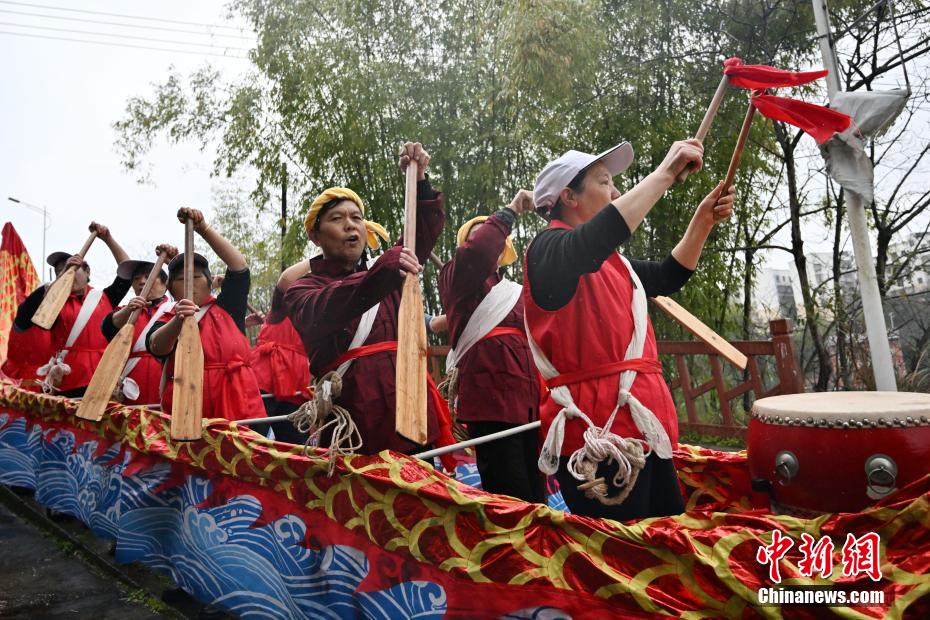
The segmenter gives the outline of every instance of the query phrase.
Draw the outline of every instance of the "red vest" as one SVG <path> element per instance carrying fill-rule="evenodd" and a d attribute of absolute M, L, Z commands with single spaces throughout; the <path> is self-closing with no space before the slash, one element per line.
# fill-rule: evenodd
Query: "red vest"
<path fill-rule="evenodd" d="M 199 327 L 204 356 L 203 418 L 224 418 L 230 420 L 248 419 L 266 415 L 255 376 L 249 365 L 249 343 L 227 312 L 213 303 L 200 320 Z M 173 354 L 167 359 L 166 383 L 161 402 L 163 411 L 170 413 L 173 393 L 173 371 L 174 361 Z M 166 319 L 172 318 L 175 312 L 171 311 L 164 314 Z"/>
<path fill-rule="evenodd" d="M 130 405 L 155 404 L 160 402 L 159 388 L 162 372 L 162 364 L 144 348 L 141 352 L 130 352 L 129 359 L 139 358 L 139 361 L 128 377 L 133 379 L 139 386 L 140 394 L 138 398 L 134 400 L 125 399 L 125 404 Z M 136 320 L 132 343 L 134 347 L 136 341 L 148 325 L 152 317 L 160 306 L 164 303 L 168 303 L 166 297 L 159 304 L 143 309 Z"/>
<path fill-rule="evenodd" d="M 66 391 L 87 386 L 102 357 L 108 343 L 101 330 L 101 322 L 112 309 L 109 298 L 103 293 L 89 320 L 76 339 L 63 361 L 71 368 L 71 372 L 65 375 L 57 388 L 61 391 Z M 58 351 L 64 349 L 67 339 L 80 311 L 85 296 L 79 298 L 72 293 L 68 298 L 51 329 L 53 351 Z M 91 291 L 92 287 L 88 286 L 85 295 Z"/>
<path fill-rule="evenodd" d="M 36 326 L 33 326 L 23 332 L 12 327 L 9 334 L 8 349 L 8 356 L 2 367 L 2 372 L 12 379 L 29 382 L 21 387 L 37 391 L 41 391 L 34 382 L 37 378 L 36 370 L 47 363 L 55 351 L 52 346 L 51 332 Z"/>
<path fill-rule="evenodd" d="M 581 276 L 576 292 L 567 305 L 555 311 L 542 310 L 533 301 L 525 271 L 523 299 L 526 322 L 534 341 L 560 374 L 588 369 L 623 360 L 633 333 L 632 300 L 633 291 L 630 273 L 618 255 L 614 252 L 601 266 L 597 272 Z M 567 385 L 576 404 L 598 426 L 605 424 L 617 402 L 620 377 L 619 373 Z M 653 412 L 666 431 L 673 446 L 678 442 L 677 414 L 669 389 L 661 374 L 638 373 L 631 389 L 632 395 Z M 573 418 L 566 423 L 562 454 L 567 456 L 583 445 L 584 420 Z M 622 437 L 643 438 L 632 419 L 628 406 L 623 406 L 617 415 L 610 431 Z M 540 411 L 542 437 L 547 435 L 550 425 L 561 408 L 546 392 L 543 396 Z M 651 321 L 647 318 L 647 334 L 642 358 L 658 360 L 657 347 Z M 554 219 L 548 227 L 569 229 L 569 225 Z"/>
<path fill-rule="evenodd" d="M 250 352 L 250 363 L 260 389 L 265 392 L 274 395 L 276 400 L 299 403 L 308 399 L 294 395 L 298 392 L 306 390 L 310 382 L 309 362 L 299 335 L 294 328 L 289 318 L 285 317 L 282 321 L 275 323 L 265 322 L 260 329 L 256 345 Z"/>

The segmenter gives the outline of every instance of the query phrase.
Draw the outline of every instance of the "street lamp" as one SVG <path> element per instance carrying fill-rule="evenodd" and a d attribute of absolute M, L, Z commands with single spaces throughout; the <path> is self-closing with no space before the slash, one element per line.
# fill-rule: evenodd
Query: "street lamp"
<path fill-rule="evenodd" d="M 9 201 L 19 204 L 27 208 L 43 215 L 43 236 L 42 255 L 41 260 L 44 261 L 46 256 L 46 233 L 50 226 L 50 218 L 48 215 L 46 206 L 38 206 L 13 197 L 8 197 Z"/>

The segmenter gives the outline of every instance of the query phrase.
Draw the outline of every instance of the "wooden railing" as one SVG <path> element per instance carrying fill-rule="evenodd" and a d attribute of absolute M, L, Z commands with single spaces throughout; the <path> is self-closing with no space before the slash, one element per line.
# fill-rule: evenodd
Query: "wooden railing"
<path fill-rule="evenodd" d="M 679 393 L 684 404 L 687 419 L 680 422 L 681 431 L 721 437 L 745 437 L 746 427 L 733 418 L 732 400 L 751 393 L 756 399 L 775 395 L 803 392 L 803 380 L 791 338 L 789 321 L 784 319 L 770 321 L 771 340 L 759 341 L 734 341 L 730 343 L 749 358 L 746 371 L 738 372 L 744 379 L 731 387 L 727 387 L 727 378 L 720 357 L 706 343 L 694 341 L 658 341 L 658 350 L 660 355 L 674 356 L 674 367 L 677 374 L 668 381 L 671 391 Z M 714 392 L 722 419 L 722 424 L 703 422 L 698 419 L 697 399 L 710 392 Z M 698 385 L 693 385 L 687 358 L 696 356 L 707 356 L 710 368 L 710 379 Z M 763 374 L 760 370 L 759 357 L 774 357 L 775 373 L 779 382 L 768 388 L 764 385 Z"/>
<path fill-rule="evenodd" d="M 751 394 L 756 399 L 774 395 L 803 392 L 803 380 L 791 338 L 789 321 L 784 319 L 770 321 L 771 340 L 753 341 L 734 341 L 730 343 L 749 358 L 746 371 L 736 371 L 742 380 L 728 388 L 728 375 L 732 376 L 735 372 L 725 369 L 720 357 L 705 343 L 698 341 L 661 341 L 657 343 L 660 356 L 673 356 L 675 377 L 667 377 L 669 386 L 679 402 L 683 401 L 686 417 L 680 424 L 680 431 L 720 437 L 745 437 L 746 427 L 734 418 L 732 400 Z M 715 393 L 722 420 L 720 424 L 699 421 L 698 402 L 707 393 Z M 437 382 L 441 381 L 444 362 L 449 346 L 431 346 L 428 353 L 429 371 Z M 699 356 L 706 356 L 710 370 L 710 379 L 694 386 L 688 360 Z M 777 377 L 778 382 L 766 388 L 759 357 L 771 357 L 774 361 L 774 372 L 769 374 Z"/>

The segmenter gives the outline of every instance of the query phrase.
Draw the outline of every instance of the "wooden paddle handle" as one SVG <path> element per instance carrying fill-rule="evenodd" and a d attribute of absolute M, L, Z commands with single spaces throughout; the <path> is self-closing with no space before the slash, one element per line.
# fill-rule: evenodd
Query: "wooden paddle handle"
<path fill-rule="evenodd" d="M 94 241 L 97 237 L 98 233 L 95 231 L 91 232 L 88 238 L 78 253 L 79 256 L 83 259 L 89 249 Z"/>
<path fill-rule="evenodd" d="M 733 183 L 748 136 L 756 109 L 752 101 L 750 101 L 737 142 L 723 185 L 721 192 L 721 196 L 725 195 Z"/>
<path fill-rule="evenodd" d="M 436 268 L 441 270 L 444 265 L 442 261 L 435 253 L 431 251 L 429 255 L 429 260 L 433 263 Z"/>
<path fill-rule="evenodd" d="M 247 307 L 250 312 L 254 314 L 260 315 L 263 313 L 262 312 L 249 302 L 247 302 Z"/>
<path fill-rule="evenodd" d="M 145 284 L 142 289 L 139 296 L 140 296 L 146 299 L 151 290 L 158 275 L 165 261 L 165 255 L 159 252 L 155 263 L 150 271 Z M 127 322 L 130 324 L 134 325 L 140 312 L 140 309 L 135 309 L 131 314 Z"/>
<path fill-rule="evenodd" d="M 191 218 L 185 220 L 185 234 L 184 271 L 184 288 L 183 292 L 184 298 L 192 301 L 193 293 L 194 248 L 194 224 Z"/>
<path fill-rule="evenodd" d="M 728 76 L 723 75 L 710 104 L 694 137 L 696 139 L 702 142 L 704 141 L 708 133 L 725 95 L 729 82 Z M 676 177 L 676 182 L 683 183 L 692 171 L 689 166 Z"/>
<path fill-rule="evenodd" d="M 405 187 L 405 210 L 404 239 L 404 247 L 413 250 L 416 248 L 416 218 L 417 186 L 418 164 L 415 160 L 411 159 L 406 170 Z"/>

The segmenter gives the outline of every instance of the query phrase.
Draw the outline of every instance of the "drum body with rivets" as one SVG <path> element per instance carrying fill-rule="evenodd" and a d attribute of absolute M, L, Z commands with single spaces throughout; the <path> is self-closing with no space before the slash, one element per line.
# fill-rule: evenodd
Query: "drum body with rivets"
<path fill-rule="evenodd" d="M 794 514 L 859 511 L 889 495 L 894 491 L 930 473 L 930 394 L 881 392 L 829 392 L 778 396 L 761 399 L 754 404 L 747 437 L 748 457 L 752 477 L 756 486 L 762 485 L 772 494 L 772 507 L 775 512 Z"/>

